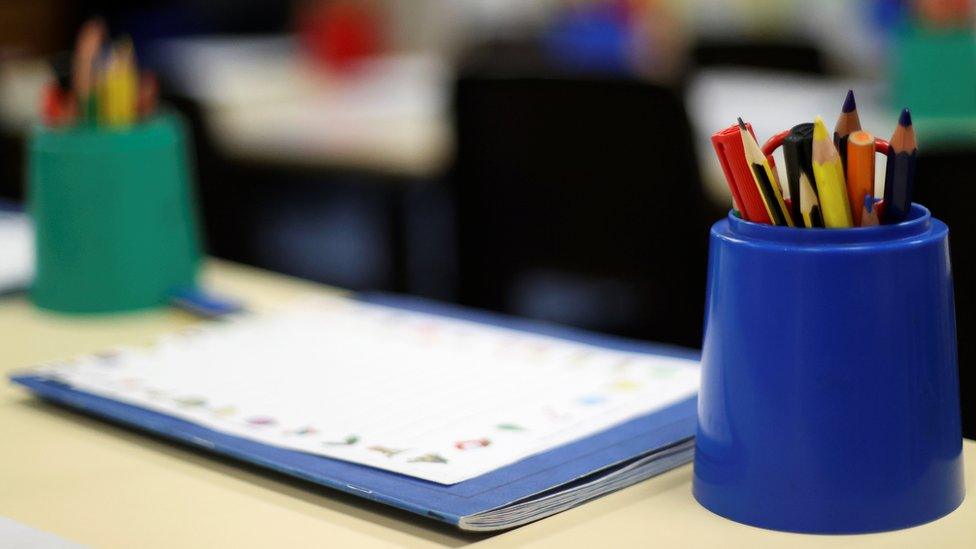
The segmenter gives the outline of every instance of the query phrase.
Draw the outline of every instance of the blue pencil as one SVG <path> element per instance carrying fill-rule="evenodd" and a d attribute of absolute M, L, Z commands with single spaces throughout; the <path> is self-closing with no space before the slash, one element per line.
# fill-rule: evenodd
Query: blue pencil
<path fill-rule="evenodd" d="M 898 124 L 890 141 L 891 148 L 888 153 L 886 170 L 884 194 L 885 207 L 883 212 L 884 218 L 883 223 L 896 223 L 902 221 L 907 217 L 912 201 L 913 185 L 916 163 L 917 151 L 916 140 L 909 110 L 903 109 Z"/>

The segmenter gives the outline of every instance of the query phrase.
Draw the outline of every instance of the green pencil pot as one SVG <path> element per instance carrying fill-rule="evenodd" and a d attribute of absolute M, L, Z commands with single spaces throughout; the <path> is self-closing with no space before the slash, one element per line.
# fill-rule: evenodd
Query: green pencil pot
<path fill-rule="evenodd" d="M 928 29 L 917 24 L 907 24 L 898 32 L 894 46 L 892 84 L 892 107 L 896 111 L 909 106 L 916 117 L 926 118 L 971 119 L 976 116 L 976 33 L 971 29 L 946 30 Z"/>
<path fill-rule="evenodd" d="M 36 273 L 30 297 L 38 307 L 68 313 L 120 312 L 164 305 L 168 292 L 175 287 L 194 285 L 200 262 L 200 250 L 188 159 L 186 130 L 175 114 L 163 114 L 126 129 L 83 127 L 67 129 L 35 127 L 28 145 L 28 202 L 36 225 Z"/>

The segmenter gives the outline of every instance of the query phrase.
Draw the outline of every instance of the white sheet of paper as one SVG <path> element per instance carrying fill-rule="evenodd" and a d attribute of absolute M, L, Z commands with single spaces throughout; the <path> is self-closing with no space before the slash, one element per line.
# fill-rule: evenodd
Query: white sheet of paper
<path fill-rule="evenodd" d="M 700 373 L 697 361 L 615 351 L 517 331 L 332 297 L 310 297 L 277 312 L 248 316 L 166 337 L 151 349 L 125 349 L 40 368 L 38 372 L 55 377 L 78 388 L 177 416 L 216 430 L 280 446 L 380 468 L 444 484 L 460 482 L 690 397 L 697 391 Z"/>
<path fill-rule="evenodd" d="M 0 211 L 0 293 L 26 289 L 30 284 L 33 278 L 34 268 L 34 232 L 32 222 L 27 214 L 19 212 Z"/>
<path fill-rule="evenodd" d="M 38 530 L 0 515 L 0 545 L 6 548 L 17 549 L 82 549 L 85 547 L 43 531 Z"/>

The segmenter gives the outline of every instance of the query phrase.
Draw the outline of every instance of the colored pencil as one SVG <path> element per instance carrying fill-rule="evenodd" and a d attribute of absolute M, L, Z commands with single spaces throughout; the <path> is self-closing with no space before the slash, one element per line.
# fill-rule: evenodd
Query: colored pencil
<path fill-rule="evenodd" d="M 91 19 L 82 26 L 78 35 L 73 59 L 72 74 L 72 79 L 75 98 L 78 103 L 78 112 L 80 117 L 87 122 L 94 122 L 94 108 L 95 66 L 96 60 L 102 48 L 106 33 L 104 23 L 99 19 Z"/>
<path fill-rule="evenodd" d="M 131 124 L 136 121 L 136 111 L 138 78 L 136 73 L 134 55 L 131 41 L 123 39 L 112 50 L 106 63 L 99 89 L 100 100 L 99 105 L 99 121 L 110 126 L 123 126 Z"/>
<path fill-rule="evenodd" d="M 793 202 L 799 202 L 800 206 L 802 225 L 807 228 L 818 228 L 824 226 L 818 198 L 812 180 L 802 173 L 800 181 L 799 199 Z"/>
<path fill-rule="evenodd" d="M 157 107 L 159 88 L 155 75 L 150 72 L 139 75 L 132 41 L 125 37 L 109 47 L 105 46 L 107 31 L 102 19 L 94 18 L 85 22 L 79 30 L 74 52 L 63 52 L 52 57 L 50 63 L 55 80 L 43 90 L 41 98 L 41 112 L 44 122 L 51 126 L 65 126 L 73 123 L 126 126 L 153 115 Z M 736 128 L 735 140 L 740 141 Z"/>
<path fill-rule="evenodd" d="M 143 71 L 139 79 L 139 84 L 136 109 L 140 119 L 144 119 L 152 115 L 156 110 L 158 99 L 158 81 L 154 73 L 150 71 Z"/>
<path fill-rule="evenodd" d="M 42 96 L 42 116 L 44 123 L 50 126 L 66 126 L 74 123 L 77 107 L 72 89 L 72 52 L 60 52 L 50 58 L 50 65 L 56 80 L 45 87 Z"/>
<path fill-rule="evenodd" d="M 791 202 L 791 212 L 798 225 L 802 217 L 801 204 L 801 178 L 806 178 L 812 183 L 814 178 L 812 168 L 812 141 L 813 123 L 802 123 L 793 127 L 783 142 L 782 147 Z M 815 197 L 815 191 L 811 185 Z"/>
<path fill-rule="evenodd" d="M 902 111 L 896 128 L 890 141 L 891 146 L 887 158 L 884 194 L 885 208 L 883 220 L 886 223 L 896 223 L 905 219 L 909 212 L 912 200 L 914 175 L 916 164 L 917 148 L 916 139 L 909 110 L 907 108 Z"/>
<path fill-rule="evenodd" d="M 761 194 L 768 214 L 774 225 L 794 226 L 793 220 L 784 202 L 778 181 L 767 159 L 755 138 L 748 130 L 744 122 L 739 118 L 738 123 L 745 153 L 746 159 L 752 169 L 755 183 Z"/>
<path fill-rule="evenodd" d="M 836 148 L 829 138 L 826 127 L 822 118 L 818 116 L 814 122 L 812 154 L 812 162 L 821 210 L 825 226 L 829 228 L 840 228 L 853 226 L 842 164 Z"/>
<path fill-rule="evenodd" d="M 873 195 L 874 191 L 875 167 L 875 139 L 873 135 L 863 130 L 859 130 L 850 134 L 848 141 L 848 157 L 846 173 L 846 183 L 853 221 L 855 226 L 861 226 L 861 217 L 865 195 Z"/>
<path fill-rule="evenodd" d="M 854 96 L 853 90 L 848 90 L 842 110 L 834 129 L 834 145 L 839 153 L 842 164 L 846 171 L 847 161 L 847 143 L 850 134 L 856 131 L 861 130 L 861 126 Z"/>
<path fill-rule="evenodd" d="M 131 124 L 136 121 L 138 112 L 139 75 L 136 62 L 134 47 L 130 38 L 125 36 L 117 46 L 120 63 L 118 108 L 119 112 L 119 121 L 121 125 Z"/>
<path fill-rule="evenodd" d="M 864 227 L 875 226 L 879 224 L 878 211 L 873 194 L 865 194 L 863 201 L 863 206 L 860 208 L 861 212 L 860 220 L 861 218 L 860 226 Z"/>

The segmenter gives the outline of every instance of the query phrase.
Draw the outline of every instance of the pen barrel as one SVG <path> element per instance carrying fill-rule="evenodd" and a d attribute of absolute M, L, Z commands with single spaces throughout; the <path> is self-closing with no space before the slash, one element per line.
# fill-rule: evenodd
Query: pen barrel
<path fill-rule="evenodd" d="M 793 127 L 783 141 L 782 146 L 790 195 L 792 202 L 792 212 L 794 220 L 801 220 L 802 216 L 800 200 L 801 186 L 801 179 L 804 175 L 810 182 L 814 181 L 812 162 L 812 139 L 813 123 L 803 123 Z"/>
<path fill-rule="evenodd" d="M 772 223 L 759 189 L 752 176 L 752 168 L 746 159 L 741 134 L 737 125 L 733 125 L 718 132 L 712 136 L 711 140 L 719 160 L 734 200 L 738 206 L 742 208 L 741 215 L 748 219 L 763 223 Z M 751 126 L 747 124 L 748 132 L 752 132 Z"/>
<path fill-rule="evenodd" d="M 931 521 L 957 508 L 964 496 L 954 305 L 947 227 L 920 205 L 914 205 L 907 220 L 899 224 L 825 231 L 800 231 L 753 223 L 732 217 L 715 223 L 711 232 L 707 301 L 693 491 L 699 502 L 715 513 L 743 523 L 780 530 L 820 533 L 855 533 L 896 529 Z"/>
<path fill-rule="evenodd" d="M 29 169 L 28 203 L 36 225 L 36 274 L 30 296 L 36 305 L 61 312 L 80 313 L 124 311 L 163 305 L 174 286 L 193 286 L 200 261 L 195 205 L 190 186 L 186 131 L 176 115 L 163 115 L 120 131 L 89 127 L 62 129 L 36 127 L 28 144 Z"/>

